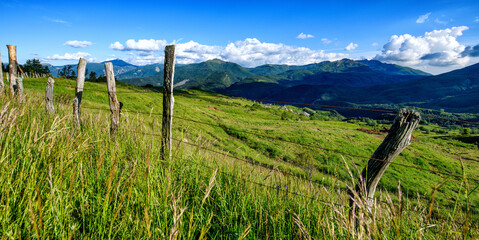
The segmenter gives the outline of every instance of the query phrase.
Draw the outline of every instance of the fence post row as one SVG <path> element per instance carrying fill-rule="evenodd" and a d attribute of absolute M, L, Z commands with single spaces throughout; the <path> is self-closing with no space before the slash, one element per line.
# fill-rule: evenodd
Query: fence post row
<path fill-rule="evenodd" d="M 54 111 L 53 97 L 54 79 L 50 77 L 49 76 L 48 81 L 46 87 L 46 93 L 45 97 L 46 105 L 45 103 L 46 111 L 49 113 L 53 113 Z"/>
<path fill-rule="evenodd" d="M 370 210 L 374 203 L 374 195 L 377 186 L 382 176 L 391 163 L 411 142 L 411 137 L 413 132 L 420 122 L 421 117 L 419 113 L 413 110 L 409 111 L 405 109 L 401 109 L 395 118 L 387 136 L 371 157 L 366 167 L 362 171 L 360 180 L 356 185 L 355 189 L 359 196 L 366 198 L 366 207 Z M 350 191 L 350 204 L 353 210 L 355 209 L 354 194 Z"/>
<path fill-rule="evenodd" d="M 3 76 L 3 67 L 1 59 L 1 51 L 0 53 L 0 96 L 5 93 L 5 88 Z"/>
<path fill-rule="evenodd" d="M 7 45 L 8 50 L 9 62 L 9 71 L 8 76 L 9 74 L 10 88 L 10 92 L 12 96 L 16 93 L 17 88 L 16 83 L 17 70 L 16 65 L 16 46 L 14 45 Z"/>
<path fill-rule="evenodd" d="M 162 131 L 161 160 L 167 160 L 165 159 L 171 160 L 171 139 L 174 101 L 173 92 L 174 69 L 175 63 L 175 45 L 169 45 L 165 47 L 164 72 L 163 97 L 163 106 L 162 127 Z"/>
<path fill-rule="evenodd" d="M 80 111 L 82 96 L 84 86 L 85 76 L 85 71 L 87 62 L 85 58 L 80 58 L 77 70 L 77 82 L 75 91 L 76 91 L 75 97 L 73 101 L 73 110 L 74 120 L 77 124 L 78 127 L 81 128 Z"/>
<path fill-rule="evenodd" d="M 105 66 L 105 71 L 106 75 L 108 92 L 109 98 L 109 102 L 111 114 L 111 125 L 110 132 L 112 137 L 114 138 L 117 129 L 119 124 L 120 114 L 120 104 L 116 96 L 116 86 L 114 74 L 113 70 L 113 66 L 111 62 L 107 62 L 103 65 Z"/>

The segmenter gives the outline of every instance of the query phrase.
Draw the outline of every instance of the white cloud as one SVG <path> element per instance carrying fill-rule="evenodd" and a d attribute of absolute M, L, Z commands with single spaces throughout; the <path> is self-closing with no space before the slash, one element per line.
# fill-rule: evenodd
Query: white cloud
<path fill-rule="evenodd" d="M 124 47 L 122 43 L 121 45 L 121 43 L 117 41 L 117 42 L 110 44 L 110 48 L 116 50 L 124 50 Z"/>
<path fill-rule="evenodd" d="M 325 45 L 332 43 L 332 40 L 326 38 L 322 38 L 321 40 L 323 44 L 327 44 Z"/>
<path fill-rule="evenodd" d="M 435 19 L 435 23 L 442 24 L 443 25 L 445 25 L 449 22 L 441 20 L 437 18 Z"/>
<path fill-rule="evenodd" d="M 54 54 L 53 56 L 49 56 L 42 59 L 42 60 L 46 61 L 59 60 L 78 60 L 80 57 L 85 58 L 91 56 L 91 54 L 84 52 L 79 52 L 75 53 L 65 53 L 64 55 Z"/>
<path fill-rule="evenodd" d="M 431 14 L 431 12 L 427 13 L 418 17 L 418 20 L 417 18 L 416 23 L 423 23 L 428 19 Z"/>
<path fill-rule="evenodd" d="M 477 16 L 476 16 L 474 21 L 475 23 L 479 23 L 479 17 Z"/>
<path fill-rule="evenodd" d="M 400 35 L 393 35 L 385 45 L 384 45 L 381 53 L 375 56 L 375 59 L 390 62 L 400 62 L 401 64 L 412 65 L 426 64 L 436 66 L 464 65 L 469 61 L 469 57 L 464 57 L 460 54 L 465 50 L 465 46 L 461 44 L 456 39 L 463 34 L 462 32 L 470 28 L 466 26 L 461 26 L 459 27 L 448 28 L 441 30 L 435 30 L 431 32 L 427 32 L 422 36 L 416 37 L 408 34 Z"/>
<path fill-rule="evenodd" d="M 110 48 L 115 50 L 130 51 L 158 51 L 166 46 L 167 42 L 165 40 L 145 39 L 141 39 L 137 41 L 133 39 L 128 39 L 130 40 L 127 40 L 125 45 L 121 44 L 120 42 L 116 42 L 112 44 L 110 44 Z"/>
<path fill-rule="evenodd" d="M 351 51 L 357 48 L 358 46 L 358 44 L 352 42 L 346 46 L 345 49 L 347 51 Z"/>
<path fill-rule="evenodd" d="M 377 47 L 378 45 L 378 43 L 376 42 L 374 42 L 370 45 L 373 47 Z"/>
<path fill-rule="evenodd" d="M 87 47 L 92 45 L 92 42 L 88 41 L 82 41 L 74 40 L 70 40 L 72 41 L 68 41 L 64 43 L 64 45 L 76 48 L 82 48 Z"/>
<path fill-rule="evenodd" d="M 301 65 L 315 63 L 327 60 L 337 60 L 348 56 L 347 54 L 335 53 L 325 53 L 324 50 L 314 50 L 303 47 L 290 46 L 279 43 L 280 44 L 260 42 L 257 38 L 248 38 L 243 41 L 236 41 L 238 42 L 228 44 L 221 54 L 222 59 L 240 64 L 246 66 L 256 66 L 264 64 L 294 64 Z"/>
<path fill-rule="evenodd" d="M 42 18 L 50 22 L 63 24 L 67 25 L 71 24 L 69 22 L 61 19 L 48 17 L 44 17 Z"/>
<path fill-rule="evenodd" d="M 308 48 L 285 45 L 280 43 L 268 43 L 262 42 L 255 38 L 247 38 L 247 39 L 230 43 L 226 47 L 218 46 L 205 45 L 192 41 L 185 43 L 176 44 L 176 53 L 177 63 L 181 64 L 196 63 L 217 58 L 226 61 L 237 63 L 244 66 L 251 67 L 266 64 L 290 64 L 301 65 L 315 63 L 327 60 L 336 60 L 348 57 L 348 54 L 336 53 L 325 53 L 324 50 L 313 50 Z M 129 62 L 140 65 L 158 63 L 163 62 L 163 52 L 159 51 L 151 51 L 147 52 L 138 50 L 130 52 Z M 126 47 L 118 42 L 111 44 L 110 48 L 125 51 Z M 164 42 L 166 46 L 166 41 L 162 40 L 154 40 Z"/>
<path fill-rule="evenodd" d="M 301 33 L 295 38 L 302 39 L 314 38 L 314 36 L 310 34 L 307 34 Z"/>

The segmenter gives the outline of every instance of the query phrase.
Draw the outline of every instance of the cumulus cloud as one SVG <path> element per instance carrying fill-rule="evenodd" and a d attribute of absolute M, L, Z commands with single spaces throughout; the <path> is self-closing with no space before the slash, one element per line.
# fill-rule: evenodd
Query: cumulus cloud
<path fill-rule="evenodd" d="M 331 40 L 327 38 L 322 38 L 321 40 L 323 44 L 327 44 L 325 45 L 332 43 L 332 40 Z"/>
<path fill-rule="evenodd" d="M 409 65 L 427 64 L 435 66 L 465 65 L 469 59 L 461 54 L 465 51 L 466 47 L 458 42 L 457 38 L 462 35 L 464 31 L 468 29 L 467 25 L 458 27 L 448 28 L 441 30 L 435 30 L 431 32 L 427 32 L 422 36 L 416 37 L 408 34 L 400 35 L 393 35 L 383 47 L 382 52 L 374 57 L 377 60 L 392 62 L 398 62 Z"/>
<path fill-rule="evenodd" d="M 416 23 L 423 23 L 428 19 L 431 14 L 431 12 L 427 13 L 418 17 L 418 20 L 417 18 Z"/>
<path fill-rule="evenodd" d="M 244 66 L 251 67 L 266 64 L 290 64 L 301 65 L 315 63 L 327 60 L 336 60 L 348 57 L 348 54 L 336 53 L 325 53 L 324 50 L 313 50 L 308 48 L 285 45 L 280 43 L 270 43 L 262 42 L 255 38 L 247 38 L 247 39 L 230 43 L 226 47 L 218 46 L 205 45 L 192 41 L 185 43 L 176 44 L 176 55 L 177 63 L 182 64 L 196 63 L 213 59 L 220 59 L 225 61 L 234 62 Z M 137 50 L 131 52 L 128 61 L 132 63 L 140 65 L 158 63 L 163 62 L 163 52 L 159 51 L 144 51 Z M 118 43 L 114 43 L 109 46 L 113 49 L 124 51 L 128 47 Z M 154 40 L 158 42 L 164 40 Z"/>
<path fill-rule="evenodd" d="M 347 54 L 333 53 L 325 53 L 324 50 L 313 50 L 308 48 L 285 45 L 280 43 L 278 44 L 261 42 L 255 38 L 248 38 L 243 41 L 236 41 L 238 42 L 228 44 L 221 54 L 221 58 L 227 61 L 235 62 L 245 66 L 256 66 L 264 64 L 299 64 L 297 65 L 309 64 L 329 60 L 337 60 L 348 56 Z"/>
<path fill-rule="evenodd" d="M 134 39 L 130 39 L 126 41 L 125 45 L 124 45 L 117 41 L 117 42 L 110 44 L 110 48 L 115 50 L 130 51 L 158 51 L 166 46 L 167 42 L 165 40 L 145 39 L 141 39 L 137 41 L 136 42 Z"/>
<path fill-rule="evenodd" d="M 72 40 L 70 41 L 66 41 L 64 44 L 64 45 L 76 48 L 82 48 L 87 47 L 92 45 L 92 42 L 88 41 L 80 41 L 76 40 Z"/>
<path fill-rule="evenodd" d="M 310 34 L 307 34 L 301 33 L 295 38 L 302 39 L 314 38 L 314 36 Z"/>
<path fill-rule="evenodd" d="M 86 58 L 90 56 L 91 56 L 91 54 L 84 52 L 79 52 L 75 53 L 65 53 L 64 55 L 54 54 L 53 56 L 49 56 L 42 59 L 42 60 L 46 61 L 57 60 L 77 60 L 82 57 L 82 58 Z"/>
<path fill-rule="evenodd" d="M 356 44 L 352 42 L 346 46 L 345 49 L 347 51 L 351 51 L 357 48 L 358 46 L 358 44 Z"/>

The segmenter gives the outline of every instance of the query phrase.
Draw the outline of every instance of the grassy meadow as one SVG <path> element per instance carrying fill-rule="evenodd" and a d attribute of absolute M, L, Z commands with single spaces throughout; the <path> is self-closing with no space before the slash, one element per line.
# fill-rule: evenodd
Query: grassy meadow
<path fill-rule="evenodd" d="M 47 79 L 24 79 L 26 101 L 0 96 L 0 239 L 36 238 L 89 239 L 111 238 L 120 239 L 355 239 L 363 238 L 384 239 L 458 239 L 479 237 L 479 190 L 475 190 L 479 182 L 446 176 L 392 164 L 381 179 L 377 193 L 378 203 L 371 214 L 361 214 L 357 221 L 350 221 L 347 188 L 355 184 L 359 172 L 369 160 L 312 147 L 316 146 L 367 157 L 371 156 L 386 134 L 366 133 L 358 128 L 372 128 L 365 123 L 343 121 L 327 112 L 319 112 L 320 120 L 315 120 L 246 100 L 225 98 L 196 90 L 185 90 L 175 93 L 172 161 L 162 161 L 159 156 L 160 145 L 162 97 L 159 93 L 117 82 L 117 95 L 123 106 L 118 134 L 114 140 L 110 136 L 108 97 L 106 83 L 85 83 L 81 110 L 82 130 L 78 129 L 73 122 L 71 104 L 74 97 L 75 80 L 55 79 L 54 97 L 55 113 L 50 115 L 45 112 L 44 95 Z M 458 131 L 440 135 L 432 130 L 442 128 L 433 124 L 414 131 L 415 140 L 394 162 L 475 178 L 479 178 L 479 159 L 477 146 L 464 140 Z M 377 129 L 390 126 L 380 124 Z"/>

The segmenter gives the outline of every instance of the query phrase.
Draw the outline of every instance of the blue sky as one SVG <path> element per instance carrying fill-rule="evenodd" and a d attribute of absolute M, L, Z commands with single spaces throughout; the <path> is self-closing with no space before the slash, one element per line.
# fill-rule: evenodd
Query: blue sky
<path fill-rule="evenodd" d="M 235 62 L 248 67 L 269 63 L 278 64 L 303 64 L 345 58 L 359 59 L 368 58 L 416 68 L 433 73 L 441 73 L 479 62 L 478 50 L 473 47 L 479 44 L 479 1 L 262 1 L 127 1 L 64 1 L 0 0 L 0 20 L 3 26 L 0 41 L 3 59 L 6 63 L 6 44 L 16 44 L 20 63 L 32 58 L 39 58 L 42 62 L 58 65 L 76 62 L 80 56 L 96 62 L 117 58 L 139 65 L 163 62 L 163 49 L 166 44 L 177 43 L 177 63 L 188 63 L 199 62 L 214 58 Z"/>

